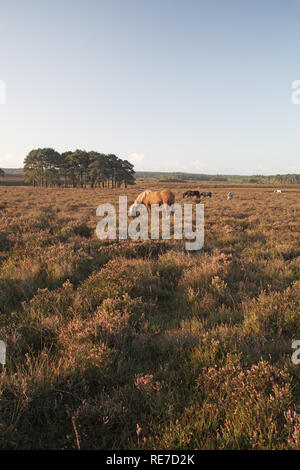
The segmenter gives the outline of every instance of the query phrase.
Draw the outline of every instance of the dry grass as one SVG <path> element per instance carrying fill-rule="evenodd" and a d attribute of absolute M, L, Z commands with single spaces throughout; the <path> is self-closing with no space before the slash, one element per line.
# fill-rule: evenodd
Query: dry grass
<path fill-rule="evenodd" d="M 214 192 L 212 199 L 205 199 L 205 246 L 200 252 L 186 252 L 181 241 L 99 241 L 95 234 L 97 205 L 106 202 L 116 202 L 123 190 L 57 189 L 22 187 L 0 187 L 0 338 L 7 342 L 7 364 L 0 374 L 0 448 L 5 449 L 300 449 L 300 406 L 299 367 L 291 362 L 291 343 L 300 337 L 300 215 L 300 190 L 288 186 L 283 194 L 274 194 L 272 187 L 181 184 L 172 183 L 167 187 L 176 193 L 176 202 L 183 202 L 181 196 L 188 188 Z M 143 189 L 162 189 L 166 184 L 140 184 L 126 190 L 130 204 Z M 227 202 L 226 195 L 229 190 L 235 191 L 235 199 Z"/>

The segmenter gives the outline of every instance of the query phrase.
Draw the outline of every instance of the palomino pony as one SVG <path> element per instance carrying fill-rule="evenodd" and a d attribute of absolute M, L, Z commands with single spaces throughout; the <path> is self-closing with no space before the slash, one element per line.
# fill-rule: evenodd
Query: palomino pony
<path fill-rule="evenodd" d="M 174 194 L 168 190 L 156 191 L 146 190 L 138 196 L 134 202 L 129 209 L 129 216 L 134 216 L 136 212 L 138 204 L 144 204 L 147 208 L 149 215 L 151 212 L 151 205 L 154 204 L 163 205 L 161 204 L 166 204 L 170 206 L 174 204 L 175 198 Z"/>

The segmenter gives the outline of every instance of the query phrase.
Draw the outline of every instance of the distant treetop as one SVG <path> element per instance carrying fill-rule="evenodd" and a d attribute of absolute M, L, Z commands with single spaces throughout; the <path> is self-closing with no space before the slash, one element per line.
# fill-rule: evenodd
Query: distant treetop
<path fill-rule="evenodd" d="M 47 186 L 82 187 L 105 187 L 118 188 L 123 184 L 126 188 L 128 184 L 135 184 L 134 172 L 133 165 L 129 162 L 120 158 L 113 154 L 105 154 L 94 151 L 77 150 L 73 151 L 68 151 L 61 154 L 51 148 L 39 148 L 31 151 L 26 157 L 24 161 L 24 180 L 36 186 Z"/>

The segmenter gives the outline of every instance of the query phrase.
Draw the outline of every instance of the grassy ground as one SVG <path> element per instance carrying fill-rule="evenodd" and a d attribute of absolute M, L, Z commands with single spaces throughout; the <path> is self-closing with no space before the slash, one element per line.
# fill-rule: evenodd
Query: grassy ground
<path fill-rule="evenodd" d="M 5 449 L 257 449 L 300 449 L 300 367 L 291 363 L 292 342 L 300 338 L 300 191 L 288 186 L 283 194 L 274 194 L 272 187 L 181 184 L 168 185 L 176 193 L 176 202 L 183 202 L 181 196 L 186 189 L 212 190 L 214 197 L 205 199 L 205 246 L 200 252 L 185 252 L 182 241 L 99 241 L 95 234 L 97 205 L 104 202 L 116 202 L 119 194 L 127 194 L 130 202 L 149 185 L 140 184 L 126 190 L 54 189 L 23 187 L 0 187 L 0 338 L 7 343 L 7 363 L 0 373 L 0 448 Z M 229 190 L 235 191 L 234 200 L 226 201 L 226 195 Z M 156 184 L 150 189 L 158 189 L 164 185 Z"/>

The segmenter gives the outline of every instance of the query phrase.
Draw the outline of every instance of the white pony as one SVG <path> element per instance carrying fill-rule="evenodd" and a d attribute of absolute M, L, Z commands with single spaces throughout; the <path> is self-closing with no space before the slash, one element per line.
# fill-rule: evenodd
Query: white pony
<path fill-rule="evenodd" d="M 152 192 L 152 190 L 145 190 L 144 192 L 140 193 L 133 203 L 129 208 L 128 215 L 131 216 L 131 217 L 136 215 L 137 205 L 141 204 L 146 195 Z"/>
<path fill-rule="evenodd" d="M 227 196 L 227 200 L 231 200 L 233 198 L 234 194 L 233 192 L 229 192 Z"/>

